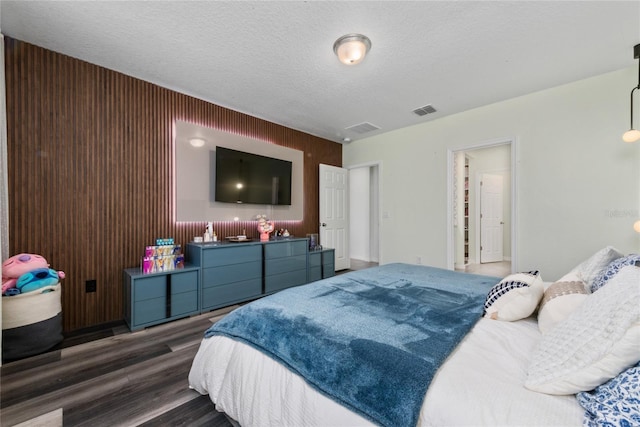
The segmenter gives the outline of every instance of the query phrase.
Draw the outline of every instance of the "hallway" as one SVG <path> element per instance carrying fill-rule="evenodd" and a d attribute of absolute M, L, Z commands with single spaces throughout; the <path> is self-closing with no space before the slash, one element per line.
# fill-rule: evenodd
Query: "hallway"
<path fill-rule="evenodd" d="M 511 261 L 502 261 L 498 262 L 479 264 L 469 264 L 463 269 L 455 270 L 457 271 L 461 271 L 469 273 L 499 277 L 505 277 L 511 273 Z"/>

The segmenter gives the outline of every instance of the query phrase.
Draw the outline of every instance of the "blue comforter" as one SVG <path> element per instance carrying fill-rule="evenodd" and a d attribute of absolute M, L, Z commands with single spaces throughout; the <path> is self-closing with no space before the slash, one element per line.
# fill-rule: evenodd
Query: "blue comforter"
<path fill-rule="evenodd" d="M 383 266 L 337 276 L 307 285 L 282 291 L 237 309 L 207 330 L 205 336 L 222 335 L 243 341 L 285 365 L 302 376 L 312 387 L 372 421 L 384 426 L 415 426 L 426 391 L 438 368 L 481 316 L 486 293 L 500 278 L 465 274 L 429 267 L 401 264 L 389 264 Z"/>

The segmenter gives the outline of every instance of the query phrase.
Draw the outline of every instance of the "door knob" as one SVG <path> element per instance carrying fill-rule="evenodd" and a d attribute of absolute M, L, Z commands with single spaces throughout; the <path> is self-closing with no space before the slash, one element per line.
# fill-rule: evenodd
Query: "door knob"
<path fill-rule="evenodd" d="M 322 228 L 323 227 L 326 227 L 328 225 L 325 223 L 321 223 Z"/>

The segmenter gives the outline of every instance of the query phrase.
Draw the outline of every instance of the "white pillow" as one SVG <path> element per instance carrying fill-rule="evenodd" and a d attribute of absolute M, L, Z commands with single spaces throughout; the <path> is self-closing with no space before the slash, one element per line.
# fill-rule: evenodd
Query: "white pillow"
<path fill-rule="evenodd" d="M 519 320 L 528 317 L 534 312 L 544 293 L 544 285 L 538 271 L 512 274 L 504 278 L 490 290 L 485 301 L 484 307 L 485 311 L 485 317 L 498 320 L 509 321 Z"/>
<path fill-rule="evenodd" d="M 626 266 L 602 288 L 588 297 L 574 313 L 543 336 L 533 353 L 525 385 L 528 389 L 549 394 L 570 394 L 590 390 L 614 377 L 640 360 L 640 268 L 633 266 Z"/>
<path fill-rule="evenodd" d="M 557 281 L 560 282 L 568 282 L 579 281 L 583 283 L 586 293 L 589 294 L 591 293 L 590 287 L 585 283 L 584 282 L 581 277 L 575 269 L 566 274 Z"/>
<path fill-rule="evenodd" d="M 623 256 L 624 255 L 611 246 L 607 246 L 597 252 L 589 258 L 574 268 L 571 273 L 577 273 L 581 280 L 585 282 L 590 290 L 594 281 L 611 262 Z"/>
<path fill-rule="evenodd" d="M 545 291 L 538 310 L 538 327 L 543 334 L 547 332 L 559 323 L 565 319 L 581 305 L 588 296 L 584 282 L 580 281 L 558 281 L 549 286 Z"/>

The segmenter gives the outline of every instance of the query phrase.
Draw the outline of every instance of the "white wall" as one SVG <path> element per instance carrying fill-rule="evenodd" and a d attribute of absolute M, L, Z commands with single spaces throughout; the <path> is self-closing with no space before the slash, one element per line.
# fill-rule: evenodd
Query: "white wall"
<path fill-rule="evenodd" d="M 517 254 L 515 270 L 539 269 L 545 281 L 556 279 L 597 250 L 610 244 L 626 253 L 640 250 L 640 234 L 633 231 L 632 224 L 640 215 L 640 144 L 626 144 L 620 139 L 629 122 L 629 92 L 638 83 L 636 66 L 588 79 L 353 142 L 343 147 L 343 167 L 382 160 L 385 166 L 381 174 L 382 221 L 380 240 L 380 262 L 415 262 L 417 256 L 422 256 L 424 264 L 446 268 L 447 205 L 447 150 L 474 146 L 481 142 L 514 137 L 517 144 L 516 230 L 517 246 L 511 250 Z"/>

